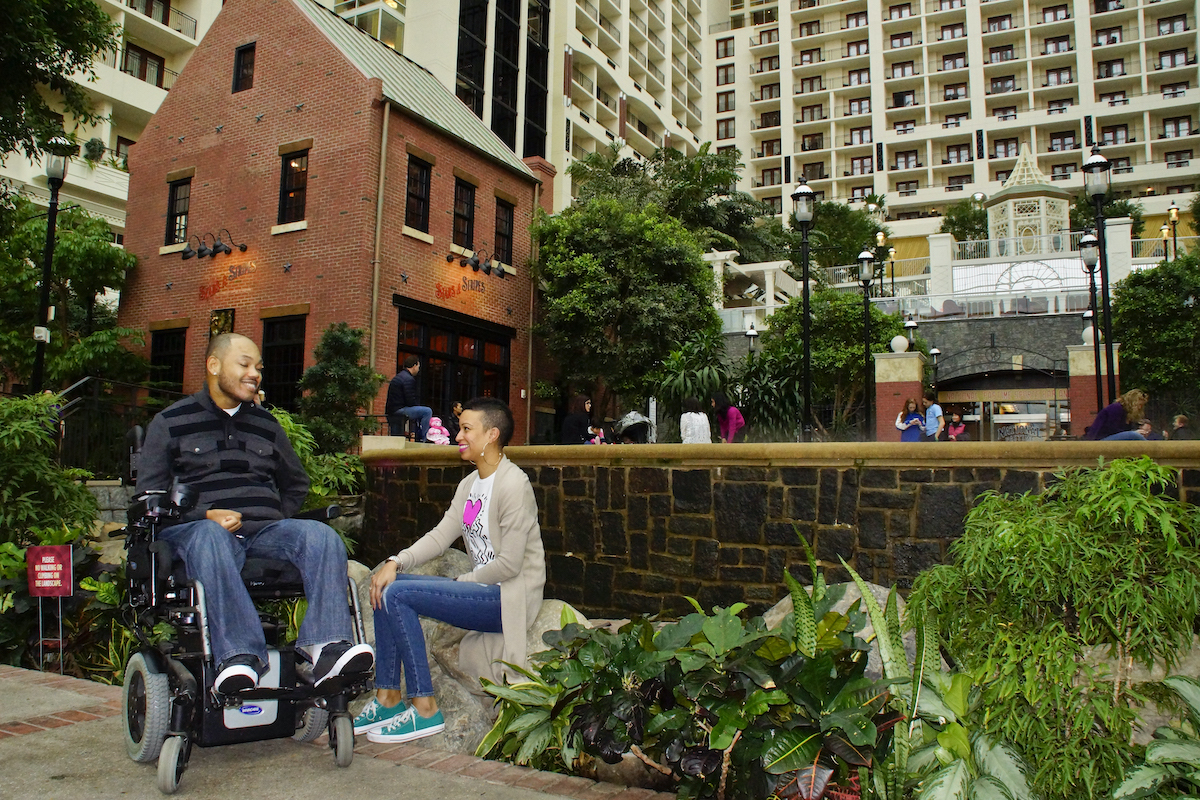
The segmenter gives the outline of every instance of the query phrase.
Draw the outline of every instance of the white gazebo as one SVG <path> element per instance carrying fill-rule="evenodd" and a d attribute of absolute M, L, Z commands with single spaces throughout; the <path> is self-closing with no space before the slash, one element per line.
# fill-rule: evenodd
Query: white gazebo
<path fill-rule="evenodd" d="M 1054 185 L 1039 168 L 1028 144 L 1022 144 L 1018 158 L 1012 172 L 999 191 L 985 202 L 990 240 L 1009 243 L 1007 256 L 1035 255 L 1047 252 L 1057 252 L 1063 248 L 1054 246 L 1057 236 L 1062 235 L 1064 242 L 1070 230 L 1069 215 L 1072 195 L 1069 191 Z"/>

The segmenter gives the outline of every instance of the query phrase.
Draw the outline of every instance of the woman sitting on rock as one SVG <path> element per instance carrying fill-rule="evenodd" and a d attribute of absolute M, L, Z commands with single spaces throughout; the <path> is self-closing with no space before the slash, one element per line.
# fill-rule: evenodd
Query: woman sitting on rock
<path fill-rule="evenodd" d="M 377 695 L 354 720 L 355 733 L 366 733 L 369 741 L 396 743 L 422 738 L 444 731 L 444 719 L 435 699 L 420 615 L 468 630 L 460 645 L 459 667 L 467 674 L 502 682 L 504 661 L 527 667 L 526 635 L 541 606 L 546 573 L 536 500 L 526 474 L 503 454 L 515 426 L 508 405 L 495 398 L 475 398 L 464 405 L 457 439 L 461 460 L 474 463 L 477 469 L 460 482 L 448 511 L 436 527 L 398 555 L 389 557 L 372 578 L 371 600 L 374 611 Z M 404 574 L 444 553 L 461 536 L 475 569 L 456 578 Z M 400 679 L 402 669 L 411 705 L 405 705 Z"/>

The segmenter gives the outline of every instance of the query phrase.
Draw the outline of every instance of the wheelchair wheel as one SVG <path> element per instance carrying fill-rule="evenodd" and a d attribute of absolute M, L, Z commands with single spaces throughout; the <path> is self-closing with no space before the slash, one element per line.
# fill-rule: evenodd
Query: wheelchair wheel
<path fill-rule="evenodd" d="M 157 786 L 162 794 L 174 794 L 178 787 L 180 779 L 187 766 L 185 752 L 185 742 L 183 737 L 177 736 L 171 736 L 164 741 L 158 761 L 157 770 Z"/>
<path fill-rule="evenodd" d="M 307 743 L 315 740 L 328 728 L 329 715 L 327 710 L 313 706 L 305 710 L 300 725 L 292 737 L 295 741 Z"/>
<path fill-rule="evenodd" d="M 156 666 L 141 653 L 135 653 L 127 664 L 123 686 L 122 707 L 126 748 L 130 759 L 140 763 L 151 763 L 158 757 L 168 730 L 170 711 L 170 699 L 167 674 L 159 673 Z"/>
<path fill-rule="evenodd" d="M 353 723 L 350 717 L 346 715 L 339 715 L 332 718 L 330 729 L 330 745 L 335 755 L 335 764 L 340 767 L 347 767 L 352 763 L 354 752 L 354 740 Z"/>

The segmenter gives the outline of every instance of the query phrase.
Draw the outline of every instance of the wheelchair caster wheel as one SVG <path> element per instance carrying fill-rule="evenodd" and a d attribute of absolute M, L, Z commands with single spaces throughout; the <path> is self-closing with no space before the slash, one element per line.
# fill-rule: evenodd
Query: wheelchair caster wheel
<path fill-rule="evenodd" d="M 354 752 L 354 740 L 353 723 L 350 717 L 346 715 L 339 715 L 332 718 L 329 730 L 330 734 L 329 740 L 335 756 L 335 764 L 339 767 L 347 767 L 352 763 Z"/>
<path fill-rule="evenodd" d="M 178 787 L 180 779 L 187 766 L 188 749 L 184 737 L 174 736 L 167 738 L 163 744 L 158 760 L 157 777 L 157 787 L 164 794 L 174 794 Z"/>

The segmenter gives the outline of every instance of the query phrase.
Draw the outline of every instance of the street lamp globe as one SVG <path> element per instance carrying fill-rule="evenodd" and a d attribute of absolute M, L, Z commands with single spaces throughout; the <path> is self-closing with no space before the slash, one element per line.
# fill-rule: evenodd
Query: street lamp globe
<path fill-rule="evenodd" d="M 791 195 L 794 206 L 794 215 L 797 222 L 803 225 L 807 225 L 813 221 L 815 210 L 815 193 L 807 184 L 806 179 L 802 178 L 800 182 L 794 189 Z"/>
<path fill-rule="evenodd" d="M 1080 237 L 1079 243 L 1080 255 L 1088 273 L 1094 272 L 1099 260 L 1099 255 L 1098 238 L 1090 231 Z"/>
<path fill-rule="evenodd" d="M 1168 210 L 1169 219 L 1172 224 L 1178 223 L 1179 213 L 1180 210 L 1173 200 Z"/>
<path fill-rule="evenodd" d="M 859 281 L 869 284 L 874 277 L 875 263 L 875 257 L 869 248 L 864 248 L 860 253 L 858 257 L 859 273 Z"/>
<path fill-rule="evenodd" d="M 1109 190 L 1109 172 L 1112 163 L 1101 153 L 1098 146 L 1094 146 L 1089 157 L 1084 162 L 1082 168 L 1085 174 L 1085 185 L 1087 194 L 1094 200 L 1105 197 Z"/>
<path fill-rule="evenodd" d="M 70 148 L 72 148 L 72 143 L 64 137 L 54 137 L 47 144 L 45 151 L 45 170 L 48 180 L 61 183 L 65 180 Z"/>

